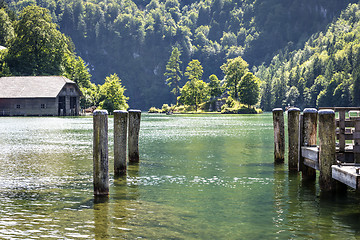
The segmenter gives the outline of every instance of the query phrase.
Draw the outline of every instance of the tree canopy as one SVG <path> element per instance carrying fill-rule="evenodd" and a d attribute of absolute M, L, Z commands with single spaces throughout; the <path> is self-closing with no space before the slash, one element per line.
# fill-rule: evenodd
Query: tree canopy
<path fill-rule="evenodd" d="M 193 60 L 189 62 L 187 68 L 186 66 L 186 71 L 184 75 L 188 77 L 189 81 L 188 80 L 181 90 L 181 94 L 179 100 L 182 104 L 195 106 L 196 111 L 201 103 L 205 102 L 209 98 L 208 91 L 208 85 L 201 79 L 203 74 L 203 69 L 201 63 L 197 60 Z"/>
<path fill-rule="evenodd" d="M 166 71 L 166 64 L 175 45 L 181 52 L 181 59 L 180 69 L 184 69 L 191 59 L 198 59 L 203 65 L 204 77 L 206 81 L 210 75 L 214 74 L 223 80 L 224 74 L 219 67 L 227 60 L 240 56 L 248 62 L 252 67 L 263 62 L 267 65 L 278 50 L 287 46 L 290 51 L 301 48 L 305 41 L 314 33 L 325 28 L 341 10 L 345 8 L 349 2 L 358 2 L 354 0 L 330 0 L 326 1 L 296 0 L 252 0 L 246 1 L 224 0 L 160 0 L 109 0 L 105 1 L 95 0 L 78 0 L 74 1 L 64 0 L 15 0 L 9 1 L 9 8 L 18 13 L 27 6 L 37 4 L 48 9 L 53 21 L 59 25 L 61 32 L 72 39 L 76 47 L 77 54 L 87 63 L 94 83 L 103 83 L 105 77 L 116 72 L 127 87 L 129 96 L 137 96 L 129 100 L 133 106 L 150 107 L 145 104 L 159 105 L 165 102 L 170 102 L 173 96 L 163 84 L 167 77 L 163 75 Z"/>
<path fill-rule="evenodd" d="M 105 79 L 105 84 L 98 86 L 90 82 L 91 76 L 88 68 L 83 59 L 75 54 L 71 40 L 59 31 L 57 25 L 53 23 L 49 10 L 36 6 L 28 6 L 23 9 L 19 15 L 19 19 L 15 21 L 11 21 L 4 9 L 0 9 L 0 29 L 3 29 L 2 36 L 2 40 L 9 49 L 0 51 L 1 75 L 63 75 L 76 82 L 83 93 L 84 97 L 81 101 L 81 107 L 99 106 L 112 112 L 116 109 L 124 109 L 128 108 L 127 100 L 130 99 L 124 95 L 125 88 L 122 85 L 120 80 L 116 74 L 111 75 Z M 10 29 L 14 26 L 13 30 Z"/>
<path fill-rule="evenodd" d="M 19 20 L 15 22 L 14 30 L 15 28 L 16 37 L 11 42 L 9 48 L 9 52 L 6 59 L 12 73 L 19 75 L 58 75 L 62 74 L 66 57 L 67 54 L 71 54 L 68 45 L 68 39 L 57 28 L 56 24 L 52 22 L 49 10 L 35 6 L 28 6 L 20 13 Z"/>
<path fill-rule="evenodd" d="M 124 94 L 125 88 L 122 86 L 121 81 L 117 75 L 113 74 L 108 77 L 106 77 L 105 82 L 104 84 L 100 86 L 100 107 L 107 110 L 111 113 L 115 110 L 125 110 L 129 107 L 127 103 L 128 98 Z"/>
<path fill-rule="evenodd" d="M 360 29 L 359 25 L 360 19 L 360 8 L 359 4 L 350 4 L 347 9 L 342 12 L 341 16 L 328 27 L 326 31 L 315 34 L 306 42 L 302 49 L 291 51 L 287 48 L 277 54 L 272 60 L 269 66 L 262 65 L 257 68 L 256 74 L 264 83 L 261 90 L 261 107 L 265 110 L 270 110 L 275 107 L 283 107 L 286 105 L 295 105 L 302 108 L 309 107 L 357 106 L 359 106 L 359 102 L 360 90 L 359 86 L 360 52 Z"/>
<path fill-rule="evenodd" d="M 260 82 L 258 78 L 254 76 L 252 72 L 247 72 L 242 78 L 239 84 L 239 98 L 241 103 L 246 104 L 250 108 L 251 105 L 256 105 L 259 99 L 259 86 Z"/>
<path fill-rule="evenodd" d="M 230 91 L 230 92 L 235 99 L 238 99 L 239 95 L 238 93 L 239 91 L 239 84 L 241 80 L 244 75 L 248 70 L 248 63 L 240 57 L 239 57 L 232 59 L 228 59 L 226 63 L 221 66 L 221 68 L 225 74 L 225 78 L 226 86 Z"/>

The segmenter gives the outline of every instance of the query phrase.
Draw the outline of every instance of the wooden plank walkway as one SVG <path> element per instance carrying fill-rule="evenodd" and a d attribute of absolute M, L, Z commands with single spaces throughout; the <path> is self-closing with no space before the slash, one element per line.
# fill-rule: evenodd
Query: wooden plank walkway
<path fill-rule="evenodd" d="M 288 116 L 288 161 L 289 171 L 301 171 L 303 179 L 314 181 L 316 178 L 316 170 L 320 171 L 319 178 L 319 184 L 322 191 L 335 191 L 337 187 L 334 180 L 339 181 L 355 189 L 360 189 L 360 107 L 336 107 L 334 108 L 320 108 L 319 112 L 316 108 L 305 108 L 302 114 L 298 108 L 291 108 L 287 110 Z M 273 112 L 274 136 L 274 159 L 276 163 L 283 163 L 284 159 L 285 145 L 283 117 L 283 110 L 277 107 Z M 338 114 L 338 119 L 335 118 Z"/>
<path fill-rule="evenodd" d="M 354 189 L 359 189 L 360 185 L 360 173 L 359 175 L 360 164 L 357 164 L 353 165 L 332 165 L 332 178 L 341 182 Z"/>
<path fill-rule="evenodd" d="M 314 169 L 319 170 L 320 170 L 319 165 L 319 149 L 317 146 L 313 147 L 303 147 L 305 146 L 301 147 L 301 153 L 303 158 L 304 156 L 304 160 L 303 164 Z"/>
<path fill-rule="evenodd" d="M 354 189 L 360 189 L 360 148 L 360 108 L 348 108 L 330 108 L 339 113 L 339 119 L 336 119 L 336 138 L 338 141 L 336 148 L 336 162 L 339 164 L 331 166 L 332 174 L 332 178 L 345 184 Z M 319 154 L 319 146 L 301 146 L 301 154 L 304 160 L 303 164 L 307 166 L 320 171 Z M 348 144 L 351 140 L 352 144 Z"/>
<path fill-rule="evenodd" d="M 339 163 L 338 165 L 332 165 L 332 178 L 341 182 L 355 189 L 360 189 L 360 163 L 358 164 L 353 163 L 353 150 L 351 145 L 346 148 L 348 160 L 347 158 L 348 162 L 340 161 L 339 160 L 338 152 L 339 148 L 337 148 L 337 159 Z M 301 147 L 301 153 L 304 158 L 304 164 L 307 166 L 320 171 L 319 162 L 319 149 L 316 145 L 315 147 Z M 343 154 L 341 158 L 344 156 Z"/>

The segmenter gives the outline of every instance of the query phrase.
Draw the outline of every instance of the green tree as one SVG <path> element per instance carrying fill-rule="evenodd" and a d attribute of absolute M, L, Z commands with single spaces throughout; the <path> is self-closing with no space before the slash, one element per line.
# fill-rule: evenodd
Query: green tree
<path fill-rule="evenodd" d="M 124 91 L 127 90 L 122 86 L 121 81 L 117 75 L 118 74 L 114 74 L 107 77 L 106 76 L 105 82 L 104 84 L 100 86 L 100 107 L 107 110 L 111 113 L 115 110 L 123 110 L 128 108 L 127 100 L 130 99 L 124 95 Z"/>
<path fill-rule="evenodd" d="M 300 96 L 298 89 L 294 86 L 292 86 L 288 92 L 286 94 L 286 103 L 291 106 L 296 106 L 298 102 L 299 94 Z"/>
<path fill-rule="evenodd" d="M 213 98 L 219 97 L 223 93 L 220 80 L 218 78 L 216 75 L 212 74 L 209 78 L 209 85 L 208 83 L 209 89 L 210 97 Z"/>
<path fill-rule="evenodd" d="M 188 76 L 189 81 L 187 82 L 181 90 L 181 95 L 179 99 L 180 102 L 187 105 L 191 105 L 195 106 L 195 110 L 197 111 L 199 105 L 205 101 L 208 100 L 209 95 L 208 92 L 208 84 L 201 80 L 201 79 L 203 72 L 202 67 L 199 61 L 197 60 L 194 60 L 190 61 L 186 69 L 185 76 Z"/>
<path fill-rule="evenodd" d="M 227 63 L 223 64 L 221 67 L 225 75 L 225 78 L 226 86 L 230 91 L 232 96 L 237 100 L 239 95 L 238 93 L 239 91 L 238 86 L 241 79 L 248 70 L 248 63 L 240 57 L 235 58 L 227 60 Z"/>
<path fill-rule="evenodd" d="M 185 105 L 188 105 L 195 106 L 195 110 L 197 111 L 200 104 L 208 100 L 209 96 L 208 89 L 208 85 L 204 81 L 200 80 L 193 79 L 193 80 L 187 82 L 181 89 L 181 94 L 179 98 L 179 102 Z"/>
<path fill-rule="evenodd" d="M 11 43 L 9 49 L 9 53 L 7 59 L 8 64 L 13 74 L 18 75 L 61 75 L 64 63 L 65 54 L 70 52 L 68 45 L 68 40 L 64 34 L 57 30 L 57 26 L 54 22 L 53 24 L 51 16 L 48 10 L 37 6 L 29 6 L 24 8 L 20 14 L 20 20 L 15 23 L 15 32 L 17 36 Z"/>
<path fill-rule="evenodd" d="M 272 82 L 271 94 L 272 96 L 272 106 L 275 107 L 283 107 L 286 94 L 287 87 L 284 81 L 284 79 L 279 78 L 275 78 Z"/>
<path fill-rule="evenodd" d="M 100 92 L 99 94 L 100 89 L 99 88 L 101 87 L 94 85 L 96 84 L 91 83 L 89 87 L 84 87 L 80 88 L 81 91 L 84 97 L 80 98 L 80 106 L 85 109 L 89 107 L 96 106 L 100 105 L 99 104 L 99 98 Z"/>
<path fill-rule="evenodd" d="M 251 105 L 255 105 L 258 102 L 259 98 L 259 90 L 260 80 L 256 77 L 250 72 L 247 72 L 242 78 L 239 84 L 239 94 L 240 102 L 247 105 L 249 109 Z"/>
<path fill-rule="evenodd" d="M 315 80 L 314 84 L 310 89 L 310 93 L 309 106 L 317 106 L 317 98 L 321 91 L 325 89 L 326 85 L 326 80 L 324 76 L 323 75 L 319 75 Z"/>
<path fill-rule="evenodd" d="M 14 38 L 14 29 L 12 25 L 12 23 L 8 15 L 4 9 L 0 9 L 0 45 L 4 46 L 8 46 L 8 42 L 12 39 Z"/>
<path fill-rule="evenodd" d="M 64 76 L 65 76 L 73 81 L 77 83 L 80 88 L 91 88 L 91 80 L 90 82 L 91 75 L 88 70 L 88 69 L 83 60 L 81 57 L 77 57 L 73 55 L 68 55 L 65 64 L 65 71 Z"/>
<path fill-rule="evenodd" d="M 203 72 L 203 68 L 200 62 L 198 62 L 200 61 L 195 59 L 195 60 L 190 61 L 187 67 L 186 66 L 186 71 L 184 75 L 187 76 L 190 81 L 193 80 L 199 80 L 202 78 Z"/>
<path fill-rule="evenodd" d="M 166 65 L 166 71 L 164 75 L 167 77 L 166 82 L 169 87 L 173 89 L 171 91 L 175 96 L 177 102 L 177 100 L 178 94 L 180 89 L 179 84 L 181 80 L 182 74 L 181 69 L 180 71 L 180 66 L 182 63 L 180 59 L 181 52 L 179 51 L 177 47 L 174 47 L 171 54 L 170 58 L 167 64 Z"/>
<path fill-rule="evenodd" d="M 320 107 L 331 107 L 337 105 L 338 102 L 343 102 L 342 96 L 344 88 L 344 85 L 338 87 L 343 81 L 347 81 L 346 77 L 348 77 L 342 72 L 338 72 L 333 75 L 333 76 L 330 81 L 327 85 L 325 89 L 320 92 L 317 99 L 317 106 Z M 334 99 L 334 94 L 335 94 L 338 99 Z"/>
<path fill-rule="evenodd" d="M 351 102 L 351 93 L 352 85 L 351 87 L 352 80 L 353 79 L 349 76 L 344 75 L 344 77 L 339 84 L 335 89 L 332 97 L 334 100 L 334 106 L 338 107 L 349 106 L 350 106 Z"/>
<path fill-rule="evenodd" d="M 352 94 L 353 104 L 355 106 L 360 106 L 360 68 L 355 68 L 357 69 L 354 69 L 352 74 L 353 84 Z"/>
<path fill-rule="evenodd" d="M 267 111 L 271 111 L 272 109 L 272 102 L 271 85 L 271 80 L 267 78 L 263 83 L 261 87 L 262 87 L 261 92 L 261 97 L 260 106 L 263 110 Z"/>

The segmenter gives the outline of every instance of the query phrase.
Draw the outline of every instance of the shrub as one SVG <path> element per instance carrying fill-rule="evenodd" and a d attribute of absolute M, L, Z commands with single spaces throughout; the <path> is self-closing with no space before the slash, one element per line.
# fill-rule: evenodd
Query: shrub
<path fill-rule="evenodd" d="M 165 113 L 169 111 L 170 109 L 171 111 L 171 107 L 167 104 L 163 104 L 162 107 L 161 111 L 163 112 L 161 113 Z"/>
<path fill-rule="evenodd" d="M 148 113 L 161 113 L 161 109 L 157 109 L 156 107 L 151 107 L 148 111 Z"/>

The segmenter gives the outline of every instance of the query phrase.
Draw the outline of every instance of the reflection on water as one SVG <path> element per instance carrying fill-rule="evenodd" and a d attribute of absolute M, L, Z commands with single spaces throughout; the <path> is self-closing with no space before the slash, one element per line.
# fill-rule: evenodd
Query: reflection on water
<path fill-rule="evenodd" d="M 140 138 L 141 164 L 128 166 L 128 176 L 115 179 L 111 168 L 110 197 L 94 199 L 92 185 L 92 118 L 0 118 L 0 239 L 62 238 L 79 239 L 133 239 L 137 238 L 152 239 L 301 239 L 306 238 L 346 239 L 357 238 L 360 228 L 358 221 L 360 217 L 360 197 L 353 190 L 342 196 L 321 196 L 317 185 L 301 181 L 299 174 L 287 174 L 287 165 L 273 165 L 273 135 L 271 114 L 234 116 L 212 115 L 151 115 L 143 114 Z M 112 149 L 112 118 L 109 122 L 110 166 L 113 160 Z"/>

